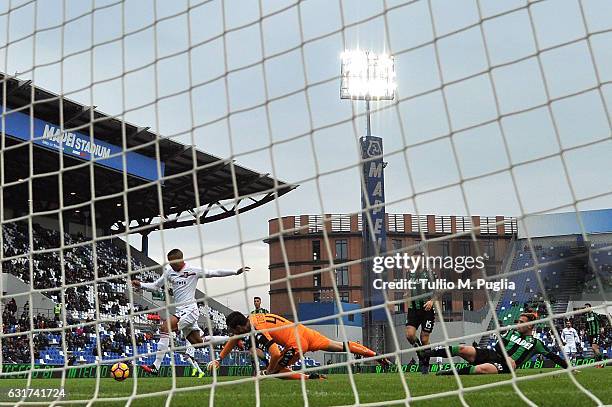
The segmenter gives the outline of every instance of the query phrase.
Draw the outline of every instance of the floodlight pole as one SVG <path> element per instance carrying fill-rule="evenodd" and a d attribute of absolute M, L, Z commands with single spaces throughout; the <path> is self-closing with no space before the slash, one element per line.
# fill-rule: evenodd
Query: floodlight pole
<path fill-rule="evenodd" d="M 360 88 L 357 94 L 350 94 L 350 83 L 345 83 L 345 74 L 349 75 L 356 73 L 349 70 L 345 73 L 345 61 L 343 61 L 342 72 L 341 99 L 365 100 L 366 135 L 359 138 L 361 158 L 361 178 L 362 238 L 362 265 L 363 279 L 362 292 L 365 309 L 377 306 L 375 310 L 369 309 L 364 314 L 364 343 L 378 353 L 384 353 L 384 322 L 387 321 L 383 293 L 374 289 L 373 258 L 386 253 L 386 225 L 384 189 L 383 141 L 381 137 L 372 136 L 371 125 L 371 100 L 388 100 L 393 99 L 393 91 L 382 94 L 370 93 L 371 89 Z M 365 72 L 361 72 L 367 80 L 371 79 L 369 52 L 365 50 L 366 60 Z M 386 274 L 376 277 L 386 279 Z"/>
<path fill-rule="evenodd" d="M 371 116 L 370 105 L 370 100 L 366 98 L 365 102 L 366 114 L 365 112 L 366 122 L 366 137 L 370 137 L 371 135 L 371 119 L 370 114 Z"/>
<path fill-rule="evenodd" d="M 382 160 L 382 138 L 371 136 L 371 115 L 370 98 L 365 98 L 366 135 L 360 139 L 361 150 L 363 182 L 361 182 L 362 232 L 363 271 L 364 275 L 364 306 L 368 308 L 381 304 L 381 293 L 376 293 L 373 288 L 373 258 L 383 254 L 386 250 L 386 240 L 385 213 L 384 206 L 380 207 L 380 203 L 384 204 L 384 192 L 381 200 L 377 200 L 373 195 L 372 190 L 378 182 L 381 186 L 379 190 L 384 191 L 384 171 L 381 167 L 379 172 L 371 169 L 385 166 Z M 383 309 L 369 310 L 364 314 L 365 324 L 364 343 L 378 353 L 385 353 L 384 334 L 384 325 L 381 321 L 381 313 L 385 313 Z M 377 143 L 379 149 L 377 153 L 373 153 L 370 149 L 370 143 Z M 380 230 L 383 233 L 372 235 L 374 230 Z M 381 221 L 380 216 L 382 214 L 381 226 L 376 223 Z M 372 209 L 375 204 L 378 208 Z"/>

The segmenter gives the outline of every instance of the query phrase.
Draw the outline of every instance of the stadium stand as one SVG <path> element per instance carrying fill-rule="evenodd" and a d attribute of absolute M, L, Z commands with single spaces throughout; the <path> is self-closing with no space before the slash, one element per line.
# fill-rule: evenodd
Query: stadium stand
<path fill-rule="evenodd" d="M 531 246 L 527 240 L 519 240 L 511 262 L 510 271 L 512 275 L 509 279 L 516 284 L 516 289 L 504 291 L 496 307 L 496 313 L 501 326 L 513 324 L 522 312 L 535 312 L 541 317 L 545 317 L 549 314 L 545 304 L 545 298 L 549 301 L 554 314 L 567 312 L 570 299 L 578 297 L 587 292 L 599 292 L 598 278 L 607 292 L 612 286 L 612 236 L 601 235 L 592 238 L 597 241 L 583 242 L 580 236 L 555 237 L 531 239 Z M 571 320 L 581 339 L 580 348 L 581 356 L 592 357 L 591 345 L 584 332 L 584 315 L 579 315 Z M 549 325 L 541 322 L 536 328 L 536 334 L 546 345 L 560 353 L 560 348 Z M 606 324 L 601 334 L 602 352 L 606 355 L 612 355 L 612 327 Z M 495 336 L 484 336 L 479 345 L 491 348 L 496 341 Z M 558 332 L 563 330 L 563 318 L 553 321 Z M 540 275 L 544 288 L 543 294 L 536 273 Z M 494 327 L 494 322 L 490 321 L 489 330 Z"/>
<path fill-rule="evenodd" d="M 62 303 L 59 286 L 92 281 L 97 271 L 97 278 L 123 274 L 123 278 L 99 280 L 95 294 L 93 284 L 71 287 L 64 289 L 67 324 L 77 326 L 66 333 L 66 356 L 60 333 L 34 333 L 34 363 L 62 365 L 67 355 L 70 364 L 95 362 L 97 354 L 97 335 L 92 324 L 77 325 L 81 322 L 91 323 L 96 315 L 94 295 L 96 295 L 101 320 L 116 320 L 99 325 L 100 346 L 102 351 L 102 360 L 125 357 L 133 354 L 133 346 L 126 318 L 131 312 L 125 293 L 127 289 L 125 274 L 128 270 L 128 258 L 124 241 L 117 239 L 98 241 L 94 246 L 79 235 L 64 234 L 64 245 L 69 247 L 63 251 L 64 279 L 61 270 L 59 232 L 34 225 L 32 233 L 32 254 L 30 259 L 30 246 L 27 223 L 14 223 L 3 224 L 4 252 L 3 271 L 15 275 L 26 283 L 30 281 L 30 260 L 35 288 L 40 289 L 56 304 Z M 15 335 L 3 338 L 4 361 L 19 363 L 31 362 L 29 335 Z M 4 333 L 16 333 L 30 330 L 29 307 L 25 305 L 19 316 L 14 298 L 3 307 Z M 134 331 L 138 355 L 156 352 L 154 337 L 158 327 L 152 327 L 145 313 L 134 317 L 134 322 L 139 328 Z M 60 328 L 63 320 L 51 310 L 35 310 L 33 321 L 35 329 Z M 209 314 L 216 334 L 224 334 L 225 315 L 209 305 L 200 305 L 201 312 Z M 144 269 L 144 265 L 130 255 L 130 270 Z M 142 273 L 142 279 L 151 280 L 158 277 L 156 271 L 148 269 Z M 187 364 L 182 355 L 175 354 L 175 364 Z M 135 303 L 134 311 L 146 311 L 146 307 Z M 142 358 L 149 364 L 152 355 Z M 98 264 L 95 270 L 92 264 Z"/>

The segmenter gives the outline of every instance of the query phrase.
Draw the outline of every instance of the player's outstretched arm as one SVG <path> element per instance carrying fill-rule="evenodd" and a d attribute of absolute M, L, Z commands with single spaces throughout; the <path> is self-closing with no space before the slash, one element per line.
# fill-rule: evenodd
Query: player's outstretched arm
<path fill-rule="evenodd" d="M 243 272 L 250 271 L 250 267 L 246 266 L 235 270 L 226 270 L 222 269 L 214 270 L 201 270 L 199 274 L 201 278 L 207 278 L 222 277 L 238 275 L 242 274 Z"/>
<path fill-rule="evenodd" d="M 566 360 L 565 360 L 558 355 L 549 350 L 540 340 L 536 345 L 536 351 L 541 354 L 548 359 L 559 365 L 564 368 L 568 368 L 569 366 Z"/>
<path fill-rule="evenodd" d="M 270 360 L 267 368 L 264 373 L 265 374 L 273 374 L 278 372 L 279 371 L 278 367 L 278 363 L 280 359 L 281 355 L 280 348 L 276 345 L 278 344 L 273 343 L 269 348 L 268 350 L 270 354 Z"/>
<path fill-rule="evenodd" d="M 209 362 L 207 366 L 208 371 L 215 369 L 217 369 L 220 365 L 220 361 L 224 359 L 233 349 L 238 343 L 239 342 L 239 338 L 232 338 L 225 344 L 220 354 L 218 359 L 214 359 Z"/>
<path fill-rule="evenodd" d="M 165 278 L 163 274 L 157 280 L 151 283 L 149 283 L 143 282 L 137 279 L 135 279 L 131 280 L 131 282 L 132 286 L 150 291 L 158 291 L 164 286 Z"/>

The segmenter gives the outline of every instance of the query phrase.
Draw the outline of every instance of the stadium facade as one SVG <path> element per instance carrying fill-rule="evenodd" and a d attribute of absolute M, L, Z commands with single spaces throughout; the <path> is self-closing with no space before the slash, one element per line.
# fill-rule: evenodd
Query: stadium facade
<path fill-rule="evenodd" d="M 366 271 L 362 262 L 363 241 L 361 214 L 331 214 L 324 217 L 320 215 L 303 215 L 269 219 L 269 256 L 271 311 L 292 318 L 293 314 L 289 293 L 289 285 L 294 304 L 313 302 L 327 302 L 335 300 L 332 278 L 334 279 L 339 292 L 340 302 L 364 305 Z M 518 232 L 516 219 L 503 216 L 453 216 L 398 214 L 386 214 L 388 252 L 406 252 L 425 251 L 432 256 L 465 256 L 488 253 L 489 259 L 486 263 L 485 275 L 494 275 L 498 273 L 511 240 Z M 444 296 L 442 301 L 445 320 L 462 320 L 465 311 L 475 311 L 485 307 L 487 299 L 482 290 L 455 290 Z M 388 294 L 390 300 L 399 300 L 405 296 L 405 291 L 391 290 Z M 405 303 L 396 303 L 391 311 L 397 314 L 405 313 Z M 394 278 L 404 278 L 406 270 L 396 270 Z M 442 277 L 452 280 L 458 277 L 454 272 Z M 477 241 L 472 240 L 471 230 L 475 233 Z M 421 242 L 424 236 L 426 243 Z"/>

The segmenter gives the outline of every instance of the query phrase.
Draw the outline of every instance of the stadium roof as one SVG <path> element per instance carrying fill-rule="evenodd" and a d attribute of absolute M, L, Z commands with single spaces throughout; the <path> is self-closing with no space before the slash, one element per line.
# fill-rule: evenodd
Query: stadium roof
<path fill-rule="evenodd" d="M 124 196 L 127 200 L 127 210 L 130 232 L 145 232 L 159 229 L 162 222 L 165 229 L 187 226 L 220 220 L 262 205 L 292 190 L 295 186 L 235 164 L 233 160 L 219 158 L 151 132 L 148 128 L 139 127 L 105 114 L 61 96 L 31 85 L 30 81 L 19 80 L 0 74 L 6 110 L 3 119 L 18 111 L 44 121 L 59 126 L 62 120 L 64 132 L 78 132 L 89 137 L 92 129 L 96 140 L 119 146 L 125 145 L 137 154 L 155 159 L 159 157 L 165 168 L 163 182 L 147 180 L 131 175 L 125 176 L 129 193 L 125 194 L 123 171 L 92 164 L 90 160 L 83 160 L 63 153 L 63 171 L 59 177 L 60 161 L 59 149 L 54 151 L 11 136 L 4 137 L 2 158 L 4 205 L 13 209 L 14 217 L 24 216 L 28 214 L 30 204 L 35 215 L 57 215 L 60 204 L 60 190 L 63 201 L 63 216 L 75 222 L 87 222 L 91 212 L 91 200 L 94 199 L 97 226 L 110 231 L 125 231 L 127 226 Z"/>

